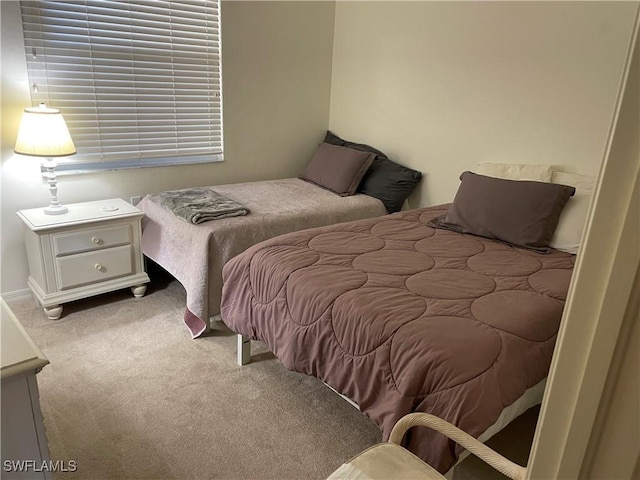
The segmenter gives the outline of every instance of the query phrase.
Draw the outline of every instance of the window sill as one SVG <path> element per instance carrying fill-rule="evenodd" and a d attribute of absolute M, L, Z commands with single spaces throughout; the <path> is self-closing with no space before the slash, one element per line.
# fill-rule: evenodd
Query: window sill
<path fill-rule="evenodd" d="M 78 162 L 70 161 L 57 163 L 55 173 L 60 176 L 120 170 L 138 168 L 166 166 L 175 166 L 208 163 L 215 163 L 223 161 L 223 154 L 217 154 L 213 155 L 205 155 L 188 157 L 154 158 L 127 160 L 122 160 L 98 162 Z M 41 169 L 42 177 L 47 177 L 46 164 L 42 164 Z"/>

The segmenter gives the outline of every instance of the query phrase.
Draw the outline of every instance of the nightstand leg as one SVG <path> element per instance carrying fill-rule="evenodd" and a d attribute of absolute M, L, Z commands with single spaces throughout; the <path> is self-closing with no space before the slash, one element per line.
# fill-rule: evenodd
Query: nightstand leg
<path fill-rule="evenodd" d="M 133 294 L 136 298 L 141 298 L 145 293 L 147 287 L 146 284 L 142 284 L 144 285 L 139 285 L 131 287 L 131 290 Z"/>
<path fill-rule="evenodd" d="M 62 313 L 63 307 L 62 305 L 53 305 L 49 306 L 44 306 L 44 311 L 47 316 L 50 320 L 56 320 L 60 319 Z"/>

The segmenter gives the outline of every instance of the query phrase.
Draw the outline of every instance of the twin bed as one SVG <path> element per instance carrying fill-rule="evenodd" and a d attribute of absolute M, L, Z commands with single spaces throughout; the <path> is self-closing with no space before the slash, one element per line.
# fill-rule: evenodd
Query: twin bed
<path fill-rule="evenodd" d="M 363 194 L 341 197 L 327 190 L 297 178 L 286 179 L 215 186 L 215 190 L 226 197 L 242 203 L 251 213 L 245 216 L 223 218 L 199 224 L 189 223 L 178 217 L 147 196 L 137 205 L 144 211 L 142 243 L 143 253 L 173 275 L 185 288 L 187 296 L 184 320 L 194 338 L 208 330 L 211 317 L 219 314 L 222 288 L 222 267 L 230 259 L 258 242 L 286 233 L 298 230 L 386 214 L 385 206 L 377 199 Z"/>
<path fill-rule="evenodd" d="M 299 178 L 215 187 L 216 191 L 245 205 L 252 214 L 191 226 L 147 199 L 140 205 L 146 214 L 143 232 L 143 252 L 177 277 L 187 291 L 186 323 L 195 337 L 206 329 L 209 316 L 220 312 L 224 323 L 239 335 L 242 363 L 248 362 L 250 340 L 262 340 L 288 369 L 316 377 L 347 398 L 381 427 L 385 439 L 398 419 L 411 412 L 429 412 L 448 421 L 483 441 L 541 400 L 576 255 L 548 248 L 566 202 L 576 189 L 551 183 L 550 170 L 546 181 L 500 180 L 465 172 L 454 203 L 389 214 L 380 200 L 363 194 L 340 196 Z M 407 447 L 441 472 L 447 472 L 461 453 L 461 448 L 434 431 L 419 428 L 405 437 Z M 532 228 L 524 217 L 536 218 Z M 485 212 L 496 210 L 499 215 L 487 216 Z"/>

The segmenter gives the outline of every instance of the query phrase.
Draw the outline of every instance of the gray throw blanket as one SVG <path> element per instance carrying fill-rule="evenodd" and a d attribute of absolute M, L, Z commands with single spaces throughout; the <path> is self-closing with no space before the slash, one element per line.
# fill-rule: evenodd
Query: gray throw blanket
<path fill-rule="evenodd" d="M 251 212 L 241 204 L 218 193 L 210 187 L 197 187 L 187 189 L 167 191 L 149 195 L 149 198 L 171 212 L 179 218 L 185 221 L 195 224 L 199 224 L 208 221 L 222 218 L 246 215 Z"/>

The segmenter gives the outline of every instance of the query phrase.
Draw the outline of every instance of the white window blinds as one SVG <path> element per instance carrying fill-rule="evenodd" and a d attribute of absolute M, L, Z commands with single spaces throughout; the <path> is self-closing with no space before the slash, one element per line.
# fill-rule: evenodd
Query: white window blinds
<path fill-rule="evenodd" d="M 192 163 L 222 159 L 222 121 L 219 0 L 159 1 L 134 1 L 82 0 L 78 1 L 21 1 L 21 7 L 29 78 L 33 105 L 43 102 L 62 111 L 78 151 L 77 156 L 68 158 L 76 162 L 98 164 L 98 169 L 153 164 Z"/>

